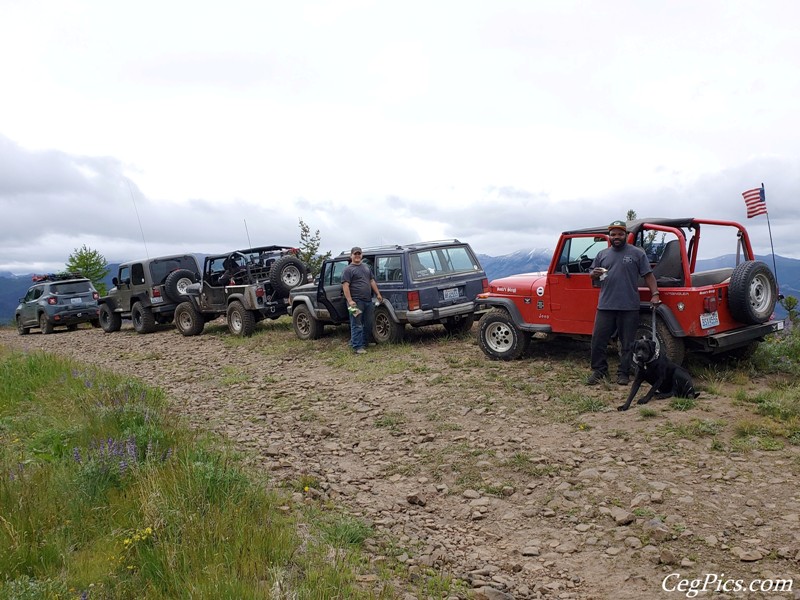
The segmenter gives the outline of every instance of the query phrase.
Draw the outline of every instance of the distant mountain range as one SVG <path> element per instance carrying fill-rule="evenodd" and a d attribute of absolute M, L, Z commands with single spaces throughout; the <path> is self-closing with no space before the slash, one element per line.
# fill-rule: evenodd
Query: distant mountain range
<path fill-rule="evenodd" d="M 522 250 L 509 254 L 495 257 L 481 254 L 478 256 L 490 280 L 514 274 L 548 270 L 552 255 L 552 249 L 536 249 Z M 15 275 L 5 272 L 0 272 L 0 324 L 13 321 L 15 311 L 20 299 L 31 285 L 31 275 Z M 775 261 L 777 268 L 781 293 L 785 296 L 793 296 L 800 299 L 800 260 L 776 256 Z M 706 270 L 735 265 L 735 255 L 731 254 L 710 259 L 698 261 L 698 270 Z M 109 275 L 105 281 L 108 288 L 112 288 L 111 277 L 117 273 L 118 264 L 109 264 Z M 757 256 L 757 258 L 773 268 L 772 256 Z M 779 306 L 776 311 L 779 316 L 785 316 L 785 311 Z"/>

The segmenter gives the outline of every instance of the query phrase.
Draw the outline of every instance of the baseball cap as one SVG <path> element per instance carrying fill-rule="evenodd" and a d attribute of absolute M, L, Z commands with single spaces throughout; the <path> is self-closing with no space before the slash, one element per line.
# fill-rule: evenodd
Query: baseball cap
<path fill-rule="evenodd" d="M 352 247 L 352 248 L 350 253 L 353 254 L 358 253 L 362 253 L 362 251 L 361 247 L 356 246 Z"/>
<path fill-rule="evenodd" d="M 622 229 L 623 231 L 627 231 L 626 222 L 621 220 L 615 220 L 608 226 L 608 230 L 617 229 Z"/>

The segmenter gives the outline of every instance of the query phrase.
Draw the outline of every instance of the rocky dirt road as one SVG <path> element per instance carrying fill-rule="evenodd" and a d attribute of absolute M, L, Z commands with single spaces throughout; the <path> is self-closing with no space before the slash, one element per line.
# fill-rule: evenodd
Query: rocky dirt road
<path fill-rule="evenodd" d="M 252 464 L 271 471 L 276 480 L 297 480 L 304 475 L 320 483 L 314 491 L 370 521 L 383 538 L 394 541 L 412 579 L 432 570 L 462 578 L 477 598 L 686 598 L 686 591 L 664 592 L 684 579 L 720 577 L 708 588 L 731 591 L 713 598 L 798 598 L 800 585 L 800 448 L 787 443 L 746 450 L 735 431 L 758 420 L 751 406 L 733 402 L 737 389 L 749 390 L 766 382 L 720 375 L 697 382 L 703 393 L 693 408 L 679 412 L 666 399 L 626 413 L 616 412 L 628 389 L 616 386 L 584 387 L 588 349 L 575 343 L 537 345 L 526 359 L 505 364 L 486 360 L 471 337 L 447 338 L 436 327 L 413 332 L 405 345 L 372 348 L 360 357 L 346 351 L 346 332 L 330 330 L 323 339 L 305 343 L 294 338 L 288 318 L 260 325 L 256 336 L 245 340 L 231 338 L 219 324 L 210 324 L 203 335 L 186 339 L 169 327 L 149 335 L 136 335 L 128 325 L 113 335 L 90 329 L 23 336 L 5 328 L 0 333 L 0 344 L 16 349 L 39 349 L 140 378 L 167 391 L 170 401 L 193 425 L 219 432 L 231 439 Z M 733 592 L 733 581 L 793 580 L 792 592 Z"/>

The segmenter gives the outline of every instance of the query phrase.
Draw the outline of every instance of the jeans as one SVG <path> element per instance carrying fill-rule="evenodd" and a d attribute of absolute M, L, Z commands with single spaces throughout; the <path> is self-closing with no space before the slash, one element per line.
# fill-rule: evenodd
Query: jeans
<path fill-rule="evenodd" d="M 362 312 L 357 316 L 349 315 L 351 334 L 350 346 L 355 350 L 365 348 L 372 338 L 372 327 L 374 319 L 374 306 L 371 299 L 366 301 L 362 300 L 354 299 L 356 305 Z"/>
<path fill-rule="evenodd" d="M 591 367 L 593 371 L 608 375 L 607 347 L 615 330 L 620 343 L 620 362 L 618 375 L 630 376 L 632 357 L 632 352 L 639 321 L 639 310 L 597 310 L 591 342 Z"/>

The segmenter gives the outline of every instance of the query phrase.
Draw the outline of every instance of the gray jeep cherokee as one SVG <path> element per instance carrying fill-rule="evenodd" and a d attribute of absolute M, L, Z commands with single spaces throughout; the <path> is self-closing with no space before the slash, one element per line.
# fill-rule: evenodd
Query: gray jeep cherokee
<path fill-rule="evenodd" d="M 454 239 L 402 245 L 383 246 L 363 249 L 363 263 L 370 267 L 384 299 L 383 305 L 376 306 L 372 337 L 379 343 L 402 341 L 406 324 L 416 327 L 441 323 L 449 333 L 463 333 L 470 330 L 480 306 L 476 299 L 477 295 L 488 290 L 488 279 L 470 245 Z M 349 252 L 342 252 L 338 257 L 325 261 L 317 282 L 296 287 L 289 294 L 289 305 L 295 333 L 299 339 L 314 339 L 321 336 L 325 325 L 348 323 L 349 319 L 341 281 L 342 273 L 350 261 Z"/>
<path fill-rule="evenodd" d="M 200 273 L 197 257 L 191 254 L 158 257 L 126 262 L 119 265 L 117 277 L 112 278 L 113 287 L 108 294 L 99 299 L 99 313 L 100 325 L 106 333 L 117 332 L 120 328 L 123 317 L 131 319 L 135 332 L 144 334 L 155 331 L 156 325 L 170 323 L 173 319 L 175 309 L 179 303 L 187 300 L 186 289 L 189 285 L 199 280 Z"/>

